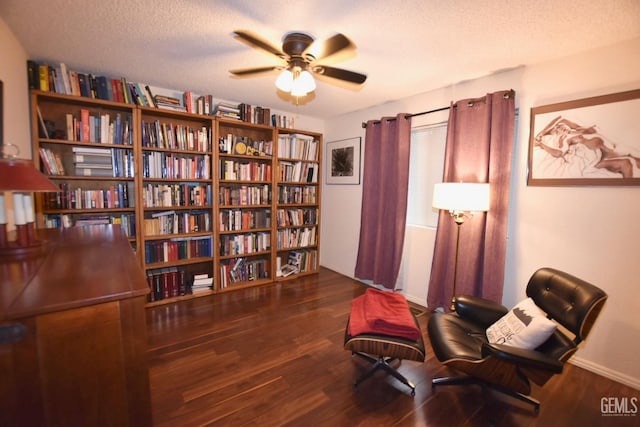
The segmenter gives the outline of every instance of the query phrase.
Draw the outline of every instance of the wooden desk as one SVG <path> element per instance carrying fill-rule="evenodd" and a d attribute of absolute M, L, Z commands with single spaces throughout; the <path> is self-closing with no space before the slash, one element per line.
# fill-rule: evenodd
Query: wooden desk
<path fill-rule="evenodd" d="M 151 426 L 151 414 L 149 382 L 146 354 L 147 342 L 144 306 L 148 289 L 144 275 L 126 238 L 118 226 L 92 226 L 57 230 L 40 230 L 38 237 L 49 242 L 42 254 L 16 259 L 0 256 L 0 326 L 22 337 L 14 339 L 6 334 L 0 342 L 0 426 Z"/>

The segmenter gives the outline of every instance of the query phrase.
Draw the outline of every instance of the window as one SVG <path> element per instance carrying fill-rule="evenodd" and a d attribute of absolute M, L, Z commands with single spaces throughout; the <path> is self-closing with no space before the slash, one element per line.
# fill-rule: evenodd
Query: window
<path fill-rule="evenodd" d="M 438 212 L 432 209 L 432 199 L 434 183 L 442 182 L 447 129 L 447 123 L 441 123 L 412 129 L 411 140 L 408 195 L 407 216 L 407 225 L 430 227 L 437 227 Z"/>

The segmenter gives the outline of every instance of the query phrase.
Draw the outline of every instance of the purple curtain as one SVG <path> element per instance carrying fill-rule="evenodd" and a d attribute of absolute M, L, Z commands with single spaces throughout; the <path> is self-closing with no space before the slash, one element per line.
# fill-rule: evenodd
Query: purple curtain
<path fill-rule="evenodd" d="M 490 186 L 490 207 L 487 213 L 476 213 L 461 225 L 456 294 L 476 295 L 501 303 L 503 289 L 510 177 L 515 123 L 515 94 L 512 90 L 493 93 L 479 99 L 462 100 L 451 106 L 448 127 L 443 182 L 488 182 Z M 449 308 L 453 284 L 456 231 L 457 226 L 447 212 L 440 212 L 427 299 L 427 306 L 433 309 L 440 307 Z"/>
<path fill-rule="evenodd" d="M 411 123 L 410 115 L 402 113 L 393 118 L 387 116 L 378 121 L 368 121 L 366 128 L 363 179 L 363 188 L 359 245 L 355 271 L 355 277 L 371 281 L 390 289 L 394 289 L 400 267 L 406 220 Z"/>

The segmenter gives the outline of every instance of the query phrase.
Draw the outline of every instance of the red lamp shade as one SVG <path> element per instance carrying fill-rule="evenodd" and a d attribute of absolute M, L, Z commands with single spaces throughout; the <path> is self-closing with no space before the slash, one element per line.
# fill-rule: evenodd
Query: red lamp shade
<path fill-rule="evenodd" d="M 57 192 L 61 190 L 44 175 L 35 168 L 31 160 L 12 158 L 0 158 L 0 191 L 23 192 Z"/>

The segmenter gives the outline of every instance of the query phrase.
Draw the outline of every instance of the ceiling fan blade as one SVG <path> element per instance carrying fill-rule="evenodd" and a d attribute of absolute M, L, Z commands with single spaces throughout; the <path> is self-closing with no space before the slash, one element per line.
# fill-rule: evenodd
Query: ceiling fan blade
<path fill-rule="evenodd" d="M 314 66 L 312 69 L 313 72 L 317 74 L 333 78 L 342 80 L 353 83 L 361 84 L 365 82 L 367 77 L 366 75 L 355 72 L 328 66 Z"/>
<path fill-rule="evenodd" d="M 356 46 L 347 37 L 339 33 L 322 42 L 318 41 L 314 41 L 303 53 L 303 57 L 310 61 L 317 61 L 328 57 L 348 48 L 353 48 Z"/>
<path fill-rule="evenodd" d="M 237 30 L 232 33 L 236 36 L 235 37 L 254 47 L 261 49 L 267 52 L 284 59 L 287 56 L 278 48 L 277 48 L 267 41 L 258 36 L 251 33 L 247 31 L 241 30 Z"/>
<path fill-rule="evenodd" d="M 229 72 L 237 76 L 245 76 L 258 74 L 265 73 L 281 69 L 284 67 L 276 66 L 267 66 L 265 67 L 258 67 L 252 68 L 238 69 L 230 70 Z"/>

